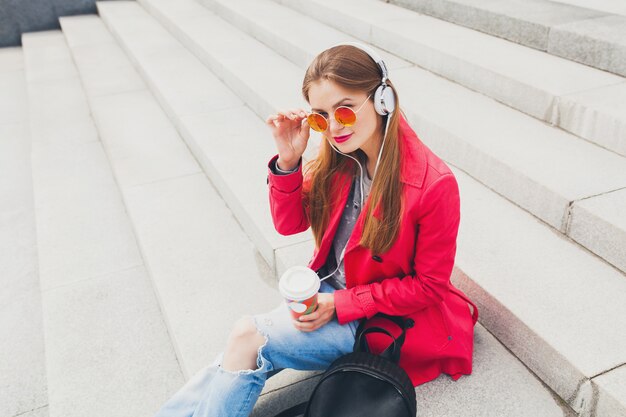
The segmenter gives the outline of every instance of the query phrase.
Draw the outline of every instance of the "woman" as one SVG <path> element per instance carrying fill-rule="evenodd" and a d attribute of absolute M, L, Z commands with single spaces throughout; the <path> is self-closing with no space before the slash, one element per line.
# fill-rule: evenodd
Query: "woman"
<path fill-rule="evenodd" d="M 241 318 L 235 325 L 223 354 L 210 366 L 197 373 L 161 410 L 157 416 L 249 416 L 268 376 L 277 369 L 323 370 L 338 357 L 352 351 L 356 328 L 361 319 L 369 319 L 379 312 L 404 317 L 411 325 L 401 352 L 400 365 L 408 374 L 415 386 L 434 379 L 443 372 L 455 379 L 472 371 L 473 327 L 477 318 L 477 309 L 450 281 L 456 249 L 456 240 L 460 217 L 459 191 L 455 177 L 446 164 L 429 150 L 417 137 L 398 108 L 398 97 L 383 62 L 374 51 L 361 44 L 342 44 L 322 52 L 312 62 L 305 75 L 302 92 L 312 109 L 310 114 L 299 108 L 282 111 L 266 119 L 279 153 L 270 160 L 268 178 L 271 213 L 277 231 L 284 235 L 299 233 L 311 227 L 316 245 L 309 267 L 317 272 L 322 280 L 317 311 L 293 321 L 285 304 L 270 313 Z M 320 131 L 324 137 L 318 157 L 302 169 L 302 157 L 310 136 L 310 128 Z M 367 338 L 374 351 L 381 351 L 390 343 L 378 334 Z"/>

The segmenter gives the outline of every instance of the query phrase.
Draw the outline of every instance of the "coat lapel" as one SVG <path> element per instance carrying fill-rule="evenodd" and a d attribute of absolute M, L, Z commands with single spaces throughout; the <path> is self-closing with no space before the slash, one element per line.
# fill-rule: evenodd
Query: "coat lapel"
<path fill-rule="evenodd" d="M 401 154 L 400 179 L 402 183 L 407 184 L 421 188 L 425 179 L 427 164 L 425 151 L 421 142 L 413 130 L 408 124 L 403 116 L 400 114 L 400 134 L 399 138 L 401 146 Z M 366 212 L 371 202 L 369 196 L 368 197 L 355 224 L 353 231 L 350 237 L 346 251 L 346 255 L 358 246 L 363 232 Z M 381 217 L 380 203 L 373 211 L 374 217 L 379 218 Z"/>

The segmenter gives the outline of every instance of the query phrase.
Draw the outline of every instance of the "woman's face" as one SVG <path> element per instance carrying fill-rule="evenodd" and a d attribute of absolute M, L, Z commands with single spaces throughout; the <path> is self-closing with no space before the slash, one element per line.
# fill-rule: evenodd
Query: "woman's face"
<path fill-rule="evenodd" d="M 350 153 L 358 149 L 364 151 L 369 158 L 376 158 L 382 139 L 381 127 L 382 123 L 382 117 L 376 113 L 371 97 L 366 102 L 367 94 L 361 91 L 346 89 L 333 81 L 322 79 L 312 83 L 309 92 L 309 101 L 312 111 L 322 114 L 329 122 L 329 128 L 322 133 L 341 153 Z M 356 123 L 350 127 L 346 127 L 336 121 L 334 117 L 334 110 L 340 106 L 350 107 L 355 111 L 359 110 L 357 114 Z"/>

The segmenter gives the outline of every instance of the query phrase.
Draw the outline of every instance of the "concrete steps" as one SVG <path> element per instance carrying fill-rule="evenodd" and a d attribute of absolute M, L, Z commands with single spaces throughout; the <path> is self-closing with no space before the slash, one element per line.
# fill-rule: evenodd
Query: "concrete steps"
<path fill-rule="evenodd" d="M 208 204 L 203 198 L 191 197 L 188 191 L 180 192 L 181 184 L 176 179 L 158 187 L 153 182 L 145 186 L 148 190 L 138 191 L 143 185 L 132 186 L 125 199 L 144 255 L 155 283 L 183 369 L 188 376 L 209 362 L 224 344 L 232 322 L 242 314 L 264 311 L 280 301 L 277 293 L 259 282 L 255 284 L 249 277 L 259 272 L 245 267 L 243 273 L 235 273 L 244 265 L 241 248 L 251 245 L 235 238 L 232 230 L 225 230 L 224 224 L 232 223 L 218 214 L 226 210 L 222 205 Z M 495 372 L 493 359 L 498 358 L 499 364 L 505 364 L 514 375 L 506 381 L 512 392 L 520 386 L 532 387 L 514 398 L 519 403 L 533 403 L 536 409 L 557 416 L 563 415 L 560 406 L 514 357 L 507 352 L 491 335 L 481 328 L 477 343 L 492 360 L 478 359 L 486 379 L 491 372 Z M 265 416 L 304 399 L 317 379 L 315 373 L 283 372 L 269 381 L 253 415 Z M 113 134 L 101 133 L 102 140 L 108 145 L 109 141 L 130 142 L 145 122 L 135 114 L 125 116 L 130 108 L 139 107 L 131 95 L 138 91 L 124 92 L 116 90 L 116 94 L 105 97 L 114 101 L 110 106 L 116 113 L 103 112 L 99 102 L 103 97 L 90 98 L 93 113 L 101 132 L 107 132 L 106 126 L 120 123 L 133 134 L 125 136 L 121 130 Z M 75 17 L 60 20 L 69 45 L 78 40 L 93 38 L 105 28 L 96 17 Z M 473 403 L 482 415 L 500 415 L 504 403 L 492 404 L 488 410 L 477 401 Z M 73 49 L 81 76 L 95 70 L 83 64 L 78 46 Z M 83 45 L 92 52 L 98 49 L 114 51 L 112 44 L 95 42 Z M 197 334 L 198 323 L 212 329 L 209 334 Z M 178 275 L 188 276 L 181 291 L 181 280 L 173 280 L 173 270 Z M 207 273 L 214 277 L 229 276 L 228 281 L 206 280 Z M 171 208 L 156 208 L 164 198 L 171 202 Z M 117 169 L 114 161 L 114 172 L 120 172 L 119 183 L 125 183 L 123 171 Z M 230 252 L 238 255 L 236 260 L 228 260 L 224 255 Z M 196 193 L 207 185 L 196 184 L 193 188 Z M 265 278 L 274 282 L 274 278 L 265 270 Z M 440 393 L 449 382 L 441 381 Z M 181 236 L 174 242 L 170 241 L 172 235 Z M 216 259 L 207 259 L 207 254 L 213 253 Z M 139 203 L 139 196 L 150 196 Z M 136 151 L 138 156 L 144 154 L 139 147 Z M 239 293 L 242 287 L 249 288 L 245 293 Z M 249 247 L 249 254 L 253 256 L 254 248 Z M 466 389 L 476 387 L 477 381 Z M 224 245 L 233 247 L 224 251 Z M 132 119 L 136 121 L 134 125 L 129 125 Z"/>
<path fill-rule="evenodd" d="M 182 381 L 182 376 L 123 202 L 106 154 L 92 120 L 89 107 L 68 47 L 61 31 L 24 34 L 23 45 L 29 102 L 29 118 L 32 140 L 32 169 L 43 320 L 49 416 L 53 417 L 82 416 L 149 416 L 155 411 L 144 404 L 164 400 L 170 386 Z"/>
<path fill-rule="evenodd" d="M 254 23 L 236 9 L 242 3 L 206 2 L 219 16 L 191 1 L 100 2 L 99 10 L 109 29 L 96 16 L 62 18 L 63 31 L 25 35 L 29 86 L 37 224 L 51 415 L 151 415 L 194 371 L 208 364 L 223 346 L 232 323 L 241 315 L 268 310 L 281 300 L 274 288 L 276 275 L 290 265 L 306 263 L 313 249 L 309 232 L 287 238 L 277 235 L 270 221 L 265 185 L 266 162 L 275 151 L 262 120 L 267 114 L 287 105 L 306 105 L 298 95 L 303 68 L 318 50 L 351 37 L 309 18 L 318 36 L 297 38 L 303 20 L 293 20 L 293 10 L 260 1 L 248 11 Z M 596 416 L 626 416 L 625 329 L 615 318 L 625 315 L 626 282 L 622 273 L 545 224 L 546 220 L 514 199 L 527 186 L 556 205 L 543 211 L 547 218 L 562 210 L 560 200 L 571 203 L 563 231 L 620 267 L 623 225 L 624 190 L 613 189 L 597 171 L 603 169 L 620 178 L 621 157 L 610 158 L 571 135 L 559 133 L 458 86 L 416 68 L 406 58 L 383 52 L 419 136 L 451 165 L 460 184 L 464 204 L 454 281 L 480 305 L 482 322 L 476 328 L 474 375 L 454 382 L 445 377 L 416 388 L 421 415 L 514 416 Z M 574 175 L 575 153 L 583 153 L 589 169 L 595 180 L 570 186 L 564 180 L 548 181 L 546 172 L 532 165 L 532 151 L 525 156 L 510 140 L 503 144 L 480 139 L 471 120 L 458 119 L 463 108 L 482 121 L 490 111 L 502 122 L 489 133 L 496 135 L 504 124 L 518 123 L 530 138 L 534 132 L 545 143 L 531 142 L 537 154 L 562 168 L 561 154 L 572 163 L 566 175 Z M 304 398 L 316 380 L 315 373 L 282 372 L 269 381 L 253 415 L 265 417 Z M 442 103 L 460 102 L 453 117 L 441 118 L 425 106 L 439 92 Z M 471 159 L 466 165 L 453 148 L 461 143 Z M 485 184 L 489 176 L 508 175 L 504 184 Z M 485 160 L 491 163 L 491 175 L 476 168 Z M 422 103 L 412 86 L 414 82 L 426 96 Z M 358 19 L 351 19 L 353 35 L 361 29 Z M 280 29 L 287 27 L 294 42 L 287 42 Z M 523 161 L 517 163 L 507 156 L 506 147 Z M 514 187 L 509 196 L 504 192 L 506 181 Z M 45 404 L 33 416 L 49 412 Z M 471 127 L 469 136 L 456 123 Z M 488 145 L 502 148 L 490 154 Z"/>
<path fill-rule="evenodd" d="M 447 0 L 436 2 L 421 0 L 393 0 L 388 2 L 408 9 L 496 36 L 558 56 L 603 70 L 626 76 L 626 7 L 623 3 L 606 1 L 597 3 L 586 0 L 561 1 L 537 0 L 520 2 L 515 0 L 508 0 L 495 2 L 487 0 Z"/>
<path fill-rule="evenodd" d="M 243 36 L 221 40 L 221 55 L 213 57 L 202 53 L 188 42 L 184 45 L 175 40 L 167 31 L 132 3 L 107 4 L 103 2 L 100 13 L 117 20 L 120 28 L 111 32 L 118 39 L 125 38 L 120 43 L 153 90 L 155 95 L 178 129 L 199 162 L 269 265 L 274 266 L 274 251 L 283 246 L 312 239 L 309 232 L 285 238 L 275 231 L 270 217 L 266 186 L 266 165 L 257 163 L 261 154 L 268 159 L 276 151 L 273 143 L 267 140 L 264 123 L 256 115 L 270 112 L 280 104 L 270 92 L 272 88 L 279 89 L 294 102 L 302 101 L 293 87 L 299 82 L 299 68 L 276 55 L 269 55 L 276 61 L 268 64 L 274 66 L 287 65 L 280 74 L 275 74 L 269 80 L 250 73 L 248 63 L 228 56 L 230 50 L 241 46 L 235 42 L 249 43 L 249 50 L 256 50 L 258 42 Z M 221 26 L 207 26 L 200 20 L 186 28 L 189 36 L 201 39 L 220 37 Z M 254 82 L 262 90 L 261 94 L 247 85 Z M 209 12 L 198 4 L 192 3 L 204 13 Z M 238 96 L 229 92 L 229 88 L 237 92 Z M 234 133 L 232 126 L 239 127 Z M 258 178 L 255 183 L 249 178 Z M 235 169 L 240 175 L 233 175 Z"/>
<path fill-rule="evenodd" d="M 30 139 L 28 125 L 28 107 L 22 48 L 2 48 L 0 52 L 0 289 L 0 379 L 0 416 L 48 417 L 41 294 L 38 275 L 37 248 L 30 155 Z"/>
<path fill-rule="evenodd" d="M 468 379 L 466 384 L 458 384 L 459 388 L 456 394 L 464 398 L 465 407 L 473 407 L 477 415 L 502 415 L 511 406 L 511 401 L 518 404 L 530 403 L 544 415 L 567 415 L 560 400 L 556 399 L 502 346 L 487 332 L 479 326 L 477 337 L 477 345 L 481 346 L 475 373 L 484 377 L 472 380 Z M 232 323 L 224 318 L 236 318 L 244 311 L 240 308 L 245 305 L 253 312 L 266 307 L 258 303 L 258 290 L 250 289 L 250 294 L 239 294 L 238 298 L 255 296 L 257 300 L 251 299 L 249 303 L 230 302 L 246 282 L 220 284 L 219 279 L 210 283 L 219 287 L 213 295 L 204 291 L 206 273 L 202 274 L 186 288 L 194 293 L 192 300 L 198 299 L 198 305 L 189 306 L 189 297 L 180 297 L 181 289 L 176 290 L 171 276 L 161 276 L 153 271 L 153 276 L 172 329 L 171 333 L 184 358 L 192 356 L 192 349 L 203 351 L 203 355 L 197 355 L 196 365 L 206 364 L 208 358 L 206 354 L 207 346 L 223 346 L 224 338 L 202 339 L 197 336 L 185 342 L 186 334 L 191 335 L 189 328 L 197 326 L 199 322 L 206 323 L 207 317 L 214 316 L 216 310 L 220 311 L 219 319 L 206 325 L 216 329 L 216 334 L 224 334 Z M 168 51 L 178 58 L 177 62 L 186 63 L 170 69 L 181 74 L 187 74 L 195 65 L 180 52 L 164 29 L 158 30 L 158 24 L 135 4 L 136 3 L 99 3 L 100 14 L 125 47 L 133 52 L 133 59 L 144 74 L 158 74 L 165 64 L 165 60 L 150 60 L 162 53 L 156 45 L 162 41 L 163 52 Z M 183 230 L 183 236 L 188 228 L 203 236 L 207 243 L 215 245 L 215 236 L 201 230 L 191 221 L 196 215 L 187 215 L 191 207 L 198 206 L 197 202 L 182 203 L 178 211 L 184 211 L 181 207 L 187 207 L 182 214 L 174 218 L 163 209 L 157 214 L 137 216 L 136 225 L 137 235 L 141 243 L 146 235 L 155 247 L 163 242 L 168 230 Z M 267 386 L 254 414 L 258 416 L 268 415 L 303 398 L 316 379 L 310 375 L 294 375 L 288 380 L 279 384 L 273 378 Z M 207 263 L 206 256 L 218 249 L 197 250 L 205 244 L 186 245 L 183 237 L 151 255 L 148 243 L 143 251 L 148 263 L 164 264 L 188 252 L 199 253 L 199 262 Z M 68 39 L 81 39 L 89 36 L 81 36 L 90 24 L 93 31 L 101 31 L 97 18 L 62 18 L 62 25 Z M 180 76 L 149 83 L 156 95 L 167 99 L 166 91 L 176 91 L 175 82 L 182 83 L 185 78 Z M 223 257 L 230 251 L 221 250 L 219 259 L 211 262 L 212 268 L 225 268 L 224 275 L 234 264 Z M 442 404 L 424 400 L 424 415 L 436 415 Z M 217 159 L 228 158 L 228 148 L 213 147 L 211 157 Z M 237 140 L 237 134 L 216 131 L 206 134 L 216 136 L 226 141 Z M 446 387 L 452 382 L 443 378 L 437 384 L 438 395 L 445 399 Z M 496 387 L 505 387 L 510 394 L 508 401 L 503 401 L 495 395 Z M 494 390 L 489 390 L 480 398 L 472 398 L 473 393 L 492 385 Z M 429 395 L 435 384 L 417 389 L 424 398 Z M 511 374 L 494 378 L 494 374 L 498 374 L 498 369 L 507 369 Z M 185 309 L 187 314 L 184 319 L 177 320 L 178 309 Z M 256 154 L 256 163 L 263 166 L 264 154 Z M 232 250 L 241 252 L 241 242 L 234 242 Z M 301 242 L 285 248 L 285 255 L 288 249 L 303 247 Z M 128 197 L 128 206 L 133 218 L 134 205 Z M 97 107 L 92 105 L 99 128 L 100 124 Z M 220 246 L 229 242 L 233 237 L 220 239 Z M 206 299 L 216 299 L 218 306 L 207 303 Z M 266 271 L 268 280 L 275 280 L 271 271 Z M 204 213 L 209 212 L 205 207 L 192 210 Z M 277 261 L 288 262 L 284 257 L 277 255 Z M 135 25 L 142 28 L 141 32 L 131 30 Z M 275 291 L 267 300 L 274 300 L 277 295 Z M 189 352 L 184 352 L 183 345 L 189 345 Z M 153 217 L 159 221 L 143 220 L 147 217 Z M 118 120 L 120 115 L 112 116 L 110 120 Z M 193 153 L 200 160 L 207 157 Z M 176 113 L 176 106 L 172 104 L 171 112 Z M 165 231 L 154 233 L 155 227 Z M 90 49 L 98 48 L 100 44 L 94 44 Z M 154 266 L 150 270 L 166 269 Z M 208 118 L 208 113 L 197 113 Z M 193 265 L 184 268 L 192 271 Z M 168 257 L 167 252 L 176 251 Z M 189 135 L 184 137 L 189 144 Z M 255 139 L 247 138 L 250 144 Z M 276 378 L 284 378 L 281 373 Z M 172 201 L 182 200 L 173 197 Z M 226 96 L 224 101 L 231 101 Z M 176 331 L 178 325 L 182 330 Z M 231 176 L 236 175 L 230 170 Z M 450 406 L 445 410 L 451 411 Z"/>
<path fill-rule="evenodd" d="M 456 168 L 455 172 L 465 194 L 464 218 L 470 219 L 465 229 L 454 280 L 479 300 L 485 317 L 500 315 L 497 323 L 492 324 L 497 337 L 508 341 L 507 348 L 511 349 L 562 398 L 581 415 L 589 415 L 612 401 L 623 404 L 613 396 L 620 388 L 610 378 L 626 361 L 621 353 L 626 343 L 623 328 L 617 330 L 605 318 L 623 311 L 626 283 L 623 274 L 545 225 Z M 269 98 L 282 105 L 294 102 L 293 92 L 300 88 L 292 78 L 294 64 L 226 23 L 214 14 L 191 2 L 142 1 L 143 5 L 191 51 L 252 108 L 265 110 L 249 118 L 243 110 L 237 117 L 237 139 L 243 130 L 249 144 L 271 139 L 260 134 L 263 117 L 274 109 L 266 103 Z M 168 68 L 172 71 L 185 71 L 179 63 L 187 59 L 175 45 L 173 38 L 136 4 L 131 2 L 99 3 L 100 15 L 143 74 L 158 74 Z M 285 266 L 305 262 L 310 253 L 310 239 L 302 242 L 293 241 L 283 248 L 275 248 L 275 263 L 278 273 Z M 228 137 L 228 131 L 212 120 L 204 122 L 204 128 L 189 129 L 184 116 L 173 117 L 188 144 L 207 140 L 208 136 Z M 223 141 L 217 141 L 201 150 L 189 145 L 199 161 L 209 157 L 201 153 L 212 153 L 211 158 L 237 161 L 230 146 L 218 146 Z M 163 91 L 176 91 L 175 85 L 187 77 L 171 77 L 149 83 L 158 98 L 167 99 Z M 598 299 L 611 293 L 611 297 L 595 303 L 593 309 L 580 302 L 589 292 L 585 286 L 591 273 L 598 286 Z M 280 73 L 284 81 L 277 84 L 257 75 L 251 68 L 273 68 L 267 77 Z M 223 165 L 217 178 L 236 175 L 230 163 Z M 573 318 L 586 330 L 577 332 L 562 318 Z M 264 166 L 270 154 L 256 153 L 256 165 Z M 499 263 L 496 256 L 485 261 L 484 256 L 502 252 L 510 254 Z M 607 354 L 597 358 L 584 354 L 600 350 Z M 510 221 L 495 224 L 491 220 L 503 215 Z M 252 235 L 258 233 L 259 227 L 249 230 L 244 224 L 244 229 Z M 267 82 L 274 86 L 271 95 L 267 95 Z M 471 248 L 479 240 L 482 251 Z M 241 178 L 255 178 L 242 171 Z M 165 59 L 168 52 L 178 59 Z M 242 208 L 232 207 L 235 216 Z M 212 179 L 215 174 L 203 166 Z M 527 271 L 522 279 L 514 275 Z M 577 270 L 563 260 L 583 269 Z M 551 314 L 543 316 L 536 312 L 547 312 Z M 156 81 L 157 75 L 146 77 Z M 517 333 L 525 336 L 515 340 Z M 558 358 L 558 369 L 553 365 Z"/>
<path fill-rule="evenodd" d="M 143 82 L 138 86 L 115 86 L 106 91 L 88 91 L 88 99 L 102 139 L 111 156 L 113 170 L 122 192 L 144 258 L 152 279 L 184 377 L 188 378 L 201 368 L 211 363 L 226 344 L 227 337 L 234 323 L 240 316 L 274 308 L 281 300 L 273 285 L 267 266 L 220 197 L 154 97 Z M 100 78 L 106 85 L 106 80 L 119 78 L 138 79 L 139 75 L 99 18 L 95 16 L 61 18 L 62 27 L 83 80 Z M 276 390 L 310 374 L 284 372 L 271 380 L 265 391 Z M 115 57 L 115 65 L 125 76 L 104 71 L 93 63 L 92 57 L 105 55 Z M 206 115 L 206 102 L 198 102 L 184 98 L 177 103 L 195 114 L 194 108 Z M 174 380 L 168 387 L 171 396 L 183 383 Z M 220 111 L 220 104 L 215 102 L 212 111 Z M 221 105 L 228 109 L 232 105 L 226 100 Z M 159 408 L 161 403 L 153 402 L 151 406 Z"/>
<path fill-rule="evenodd" d="M 281 0 L 280 3 L 306 15 L 404 58 L 423 68 L 548 123 L 555 125 L 619 154 L 626 155 L 626 107 L 626 81 L 623 77 L 602 71 L 476 31 L 375 0 L 335 2 L 331 0 Z M 528 7 L 528 1 L 519 7 Z M 208 0 L 204 4 L 214 4 Z"/>

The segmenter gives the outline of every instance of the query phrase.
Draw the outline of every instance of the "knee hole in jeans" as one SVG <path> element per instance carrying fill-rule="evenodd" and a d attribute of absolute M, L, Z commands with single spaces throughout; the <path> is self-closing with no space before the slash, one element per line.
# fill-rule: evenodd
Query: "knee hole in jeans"
<path fill-rule="evenodd" d="M 230 335 L 223 363 L 226 369 L 231 368 L 242 368 L 254 370 L 259 366 L 258 361 L 258 356 L 260 348 L 267 343 L 267 337 L 262 334 L 257 328 L 253 318 L 250 316 L 244 316 L 235 323 Z"/>

